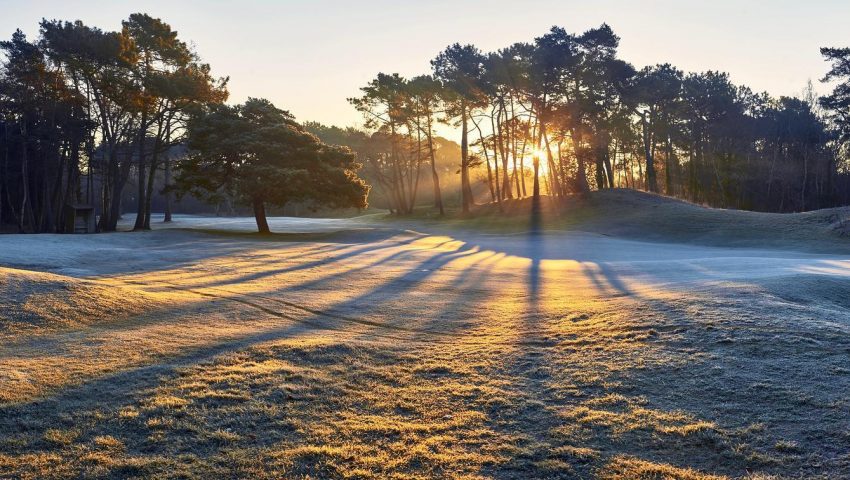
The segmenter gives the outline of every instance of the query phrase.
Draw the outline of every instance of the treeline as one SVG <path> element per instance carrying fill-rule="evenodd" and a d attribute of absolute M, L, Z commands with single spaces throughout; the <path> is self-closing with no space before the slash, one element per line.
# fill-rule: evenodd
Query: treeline
<path fill-rule="evenodd" d="M 441 123 L 458 128 L 461 139 L 460 186 L 464 213 L 474 204 L 474 172 L 481 172 L 491 202 L 546 193 L 561 197 L 597 189 L 620 187 L 643 189 L 721 207 L 781 212 L 798 211 L 848 204 L 850 196 L 846 141 L 850 61 L 848 49 L 825 49 L 821 52 L 834 64 L 826 79 L 841 82 L 833 95 L 818 100 L 810 86 L 802 97 L 772 97 L 732 83 L 727 74 L 718 72 L 686 73 L 668 64 L 637 69 L 617 56 L 619 39 L 608 25 L 576 35 L 556 26 L 530 43 L 518 43 L 495 52 L 483 53 L 471 45 L 452 44 L 431 61 L 432 73 L 408 79 L 395 74 L 379 73 L 351 102 L 364 116 L 367 131 L 354 147 L 396 213 L 412 212 L 419 181 L 431 177 L 434 205 L 442 211 L 442 194 L 434 160 L 434 125 Z"/>
<path fill-rule="evenodd" d="M 413 151 L 413 158 L 406 156 L 404 151 L 399 156 L 415 170 L 411 186 L 406 183 L 401 188 L 394 190 L 389 187 L 385 164 L 390 147 L 390 141 L 388 136 L 353 127 L 328 126 L 317 122 L 305 122 L 304 127 L 324 142 L 334 145 L 344 145 L 356 152 L 358 160 L 364 165 L 359 173 L 369 184 L 379 186 L 370 192 L 369 204 L 379 208 L 402 212 L 410 209 L 414 203 L 420 205 L 433 199 L 439 199 L 447 204 L 456 205 L 460 204 L 460 178 L 457 167 L 460 156 L 460 146 L 453 141 L 440 136 L 432 135 L 431 140 L 423 149 L 418 151 L 420 157 L 415 157 L 417 150 Z M 407 201 L 400 201 L 398 195 L 403 195 Z M 435 185 L 439 186 L 440 190 L 434 191 Z M 408 172 L 411 168 L 405 168 L 403 173 Z M 432 153 L 434 162 L 431 164 Z"/>
<path fill-rule="evenodd" d="M 167 23 L 144 14 L 132 14 L 117 31 L 103 31 L 79 22 L 41 21 L 38 40 L 30 41 L 18 30 L 10 41 L 0 42 L 5 59 L 0 72 L 0 224 L 14 224 L 20 232 L 73 232 L 75 223 L 66 221 L 79 209 L 99 212 L 98 231 L 116 231 L 127 186 L 135 185 L 135 230 L 150 230 L 152 201 L 155 194 L 165 197 L 165 222 L 170 220 L 170 197 L 189 194 L 210 202 L 251 206 L 261 233 L 271 231 L 266 218 L 266 205 L 282 207 L 291 202 L 310 208 L 366 208 L 369 186 L 355 174 L 360 167 L 350 149 L 325 144 L 295 121 L 294 117 L 266 100 L 251 98 L 241 105 L 227 106 L 227 78 L 213 78 L 210 69 Z"/>
<path fill-rule="evenodd" d="M 170 182 L 173 156 L 167 153 L 185 141 L 187 122 L 193 112 L 207 105 L 221 103 L 227 98 L 226 79 L 212 78 L 210 69 L 168 24 L 144 14 L 132 14 L 117 31 L 105 31 L 76 22 L 42 20 L 39 38 L 30 42 L 20 30 L 0 45 L 5 57 L 0 74 L 0 224 L 15 224 L 21 232 L 65 232 L 68 205 L 85 204 L 98 207 L 100 231 L 115 231 L 120 214 L 122 194 L 132 175 L 137 188 L 135 229 L 150 229 L 151 203 L 157 171 L 164 170 L 166 185 Z"/>
<path fill-rule="evenodd" d="M 811 87 L 802 96 L 776 98 L 733 84 L 725 73 L 686 73 L 668 64 L 637 69 L 617 56 L 619 39 L 606 24 L 578 35 L 557 27 L 532 41 L 484 54 L 472 45 L 452 44 L 431 61 L 431 73 L 408 79 L 395 74 L 378 74 L 351 103 L 364 115 L 366 131 L 297 123 L 289 113 L 260 98 L 227 107 L 227 78 L 213 78 L 210 69 L 167 23 L 144 14 L 133 14 L 115 31 L 105 31 L 77 22 L 42 20 L 38 37 L 30 41 L 20 30 L 0 45 L 4 58 L 0 68 L 0 223 L 22 232 L 63 232 L 74 228 L 67 220 L 74 207 L 96 208 L 100 231 L 115 231 L 125 199 L 132 198 L 136 230 L 150 229 L 152 199 L 162 195 L 168 221 L 171 195 L 189 192 L 207 200 L 243 203 L 257 212 L 259 229 L 265 230 L 265 206 L 301 205 L 364 208 L 369 188 L 357 174 L 359 168 L 383 205 L 396 213 L 408 213 L 427 200 L 442 214 L 447 203 L 459 203 L 466 213 L 478 200 L 495 202 L 544 194 L 560 197 L 613 187 L 645 189 L 716 206 L 767 211 L 799 211 L 850 203 L 847 145 L 850 138 L 850 49 L 822 49 L 832 68 L 823 79 L 837 84 L 831 95 L 817 99 Z M 435 135 L 442 124 L 459 132 L 460 146 Z M 352 153 L 326 144 L 347 145 Z"/>

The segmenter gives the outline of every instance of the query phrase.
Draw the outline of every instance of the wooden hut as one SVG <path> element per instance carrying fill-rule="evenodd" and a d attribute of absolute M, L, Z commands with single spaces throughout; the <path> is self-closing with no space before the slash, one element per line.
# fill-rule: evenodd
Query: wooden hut
<path fill-rule="evenodd" d="M 66 211 L 65 233 L 96 233 L 96 225 L 95 210 L 93 205 L 85 204 L 67 204 Z"/>

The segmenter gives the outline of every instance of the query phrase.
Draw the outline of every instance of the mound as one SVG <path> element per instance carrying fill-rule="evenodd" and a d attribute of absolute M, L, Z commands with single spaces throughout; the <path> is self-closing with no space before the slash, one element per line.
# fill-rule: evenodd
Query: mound
<path fill-rule="evenodd" d="M 91 282 L 53 274 L 5 268 L 0 268 L 0 338 L 5 337 L 9 338 L 26 334 L 37 334 L 64 328 L 76 327 L 111 321 L 142 312 L 150 303 L 148 298 L 142 293 L 113 286 L 102 286 Z"/>
<path fill-rule="evenodd" d="M 539 209 L 539 226 L 547 230 L 578 230 L 641 240 L 721 246 L 789 249 L 825 253 L 850 252 L 850 207 L 833 208 L 801 213 L 778 214 L 711 208 L 660 195 L 625 189 L 613 189 L 594 192 L 586 199 L 575 197 L 559 200 L 543 196 Z M 465 224 L 500 230 L 511 229 L 515 230 L 528 229 L 532 199 L 504 201 L 501 210 L 494 204 L 479 205 L 473 214 L 474 219 L 458 220 L 459 227 Z"/>
<path fill-rule="evenodd" d="M 594 193 L 588 202 L 588 214 L 582 224 L 588 229 L 612 235 L 633 236 L 656 240 L 696 243 L 721 246 L 737 246 L 767 248 L 785 248 L 821 252 L 850 251 L 850 239 L 846 238 L 847 226 L 850 222 L 850 207 L 836 208 L 800 213 L 780 214 L 710 208 L 663 196 L 629 190 L 611 190 Z"/>

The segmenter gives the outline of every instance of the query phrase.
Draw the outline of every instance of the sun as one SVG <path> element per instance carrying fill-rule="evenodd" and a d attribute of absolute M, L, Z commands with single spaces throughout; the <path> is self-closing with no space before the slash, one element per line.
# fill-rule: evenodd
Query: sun
<path fill-rule="evenodd" d="M 547 155 L 545 151 L 541 149 L 535 149 L 532 153 L 532 158 L 543 160 L 547 158 Z"/>
<path fill-rule="evenodd" d="M 542 174 L 546 174 L 548 171 L 548 163 L 547 158 L 548 160 L 547 151 L 540 149 L 533 150 L 531 158 L 539 161 L 539 172 Z"/>

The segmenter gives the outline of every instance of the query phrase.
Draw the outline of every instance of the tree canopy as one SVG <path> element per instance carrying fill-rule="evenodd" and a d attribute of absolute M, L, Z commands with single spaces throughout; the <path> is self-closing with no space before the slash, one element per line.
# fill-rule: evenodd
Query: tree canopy
<path fill-rule="evenodd" d="M 379 187 L 391 196 L 412 197 L 404 182 L 418 176 L 421 140 L 436 121 L 459 129 L 460 149 L 456 164 L 460 179 L 461 208 L 465 213 L 485 191 L 494 203 L 526 196 L 538 197 L 544 192 L 561 199 L 603 188 L 638 188 L 721 207 L 773 211 L 798 211 L 844 204 L 850 202 L 850 178 L 847 143 L 850 134 L 850 49 L 826 48 L 821 51 L 833 67 L 823 80 L 840 82 L 833 93 L 819 100 L 810 87 L 797 97 L 774 97 L 734 83 L 727 73 L 712 71 L 686 73 L 669 63 L 636 68 L 618 56 L 619 38 L 607 23 L 577 34 L 557 26 L 530 41 L 513 44 L 493 52 L 482 52 L 473 45 L 451 44 L 430 62 L 433 73 L 430 82 L 413 90 L 411 81 L 397 74 L 380 73 L 352 103 L 364 116 L 367 130 L 391 146 L 384 162 L 375 164 Z M 396 200 L 390 208 L 403 214 L 413 209 Z M 423 98 L 428 98 L 427 109 L 409 108 Z M 435 181 L 435 205 L 442 194 Z"/>
<path fill-rule="evenodd" d="M 243 104 L 234 106 L 219 104 L 196 114 L 188 123 L 188 145 L 191 153 L 182 164 L 177 183 L 179 190 L 203 197 L 212 198 L 225 193 L 252 207 L 260 233 L 269 233 L 265 209 L 266 204 L 281 206 L 289 202 L 308 202 L 340 208 L 349 207 L 366 208 L 369 186 L 355 174 L 359 166 L 349 148 L 324 144 L 297 123 L 289 112 L 276 108 L 269 100 L 252 98 Z"/>

